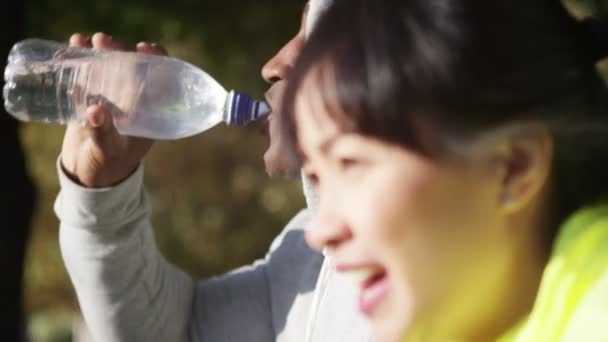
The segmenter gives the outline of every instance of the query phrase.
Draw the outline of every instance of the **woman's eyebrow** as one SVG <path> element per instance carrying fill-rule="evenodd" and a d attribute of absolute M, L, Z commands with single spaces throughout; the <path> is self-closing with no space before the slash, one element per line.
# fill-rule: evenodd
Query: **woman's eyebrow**
<path fill-rule="evenodd" d="M 336 142 L 339 138 L 339 134 L 336 134 L 330 137 L 329 137 L 314 145 L 311 149 L 318 149 L 321 155 L 326 156 L 330 154 L 332 149 Z M 309 159 L 306 152 L 307 149 L 303 149 L 300 143 L 300 148 L 299 146 L 302 162 L 308 161 Z"/>
<path fill-rule="evenodd" d="M 340 134 L 335 134 L 330 137 L 326 139 L 319 144 L 319 149 L 322 153 L 326 155 L 330 154 L 332 149 L 335 145 L 336 141 L 340 138 Z"/>

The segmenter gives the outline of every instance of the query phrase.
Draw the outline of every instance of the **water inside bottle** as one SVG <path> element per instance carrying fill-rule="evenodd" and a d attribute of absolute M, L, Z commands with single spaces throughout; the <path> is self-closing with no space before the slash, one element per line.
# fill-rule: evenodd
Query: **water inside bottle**
<path fill-rule="evenodd" d="M 189 64 L 172 58 L 134 53 L 98 52 L 94 55 L 83 55 L 83 51 L 66 49 L 46 62 L 24 62 L 20 60 L 12 60 L 5 70 L 6 85 L 4 89 L 5 106 L 14 115 L 26 121 L 68 122 L 82 119 L 87 107 L 93 104 L 101 104 L 112 112 L 115 125 L 120 133 L 159 139 L 183 138 L 200 132 L 222 121 L 227 92 L 216 81 L 204 72 Z"/>
<path fill-rule="evenodd" d="M 35 39 L 31 39 L 16 44 L 12 49 L 4 73 L 5 85 L 3 91 L 5 108 L 16 117 L 24 121 L 59 122 L 63 123 L 72 120 L 72 109 L 73 82 L 72 76 L 85 58 L 93 56 L 95 52 L 91 49 L 77 48 L 68 48 L 63 44 Z"/>
<path fill-rule="evenodd" d="M 63 95 L 61 99 L 57 98 L 58 94 L 62 94 L 60 88 L 64 90 L 63 94 L 67 93 L 67 88 L 65 84 L 61 84 L 60 74 L 56 71 L 57 66 L 49 63 L 34 62 L 27 64 L 9 64 L 5 70 L 5 77 L 6 83 L 3 90 L 5 108 L 15 116 L 24 121 L 59 122 L 64 122 L 65 118 L 63 113 L 69 113 L 71 110 L 71 102 Z"/>
<path fill-rule="evenodd" d="M 139 101 L 132 116 L 117 117 L 115 124 L 122 133 L 138 136 L 149 136 L 154 133 L 157 139 L 183 138 L 203 131 L 221 122 L 223 118 L 223 114 L 227 93 L 221 85 L 208 75 L 189 64 L 168 58 L 157 58 L 137 66 L 139 76 L 145 80 L 142 85 Z"/>

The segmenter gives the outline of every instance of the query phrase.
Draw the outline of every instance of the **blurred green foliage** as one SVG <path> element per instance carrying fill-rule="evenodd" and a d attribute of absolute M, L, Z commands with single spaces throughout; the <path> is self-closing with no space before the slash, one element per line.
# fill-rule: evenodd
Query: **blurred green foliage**
<path fill-rule="evenodd" d="M 160 247 L 169 260 L 186 269 L 196 277 L 206 277 L 249 262 L 263 255 L 270 241 L 297 210 L 304 206 L 299 183 L 285 180 L 269 180 L 265 173 L 262 158 L 268 139 L 254 127 L 240 128 L 217 127 L 199 136 L 179 141 L 157 143 L 145 161 L 146 183 L 152 206 L 152 219 Z M 143 40 L 161 42 L 172 55 L 184 59 L 206 70 L 229 89 L 237 88 L 260 98 L 267 87 L 259 75 L 261 67 L 299 28 L 303 0 L 283 1 L 121 0 L 76 1 L 72 0 L 32 0 L 28 3 L 27 36 L 66 41 L 71 33 L 104 31 L 131 44 Z M 61 260 L 57 239 L 58 222 L 52 210 L 53 202 L 58 190 L 55 166 L 62 140 L 64 127 L 39 124 L 26 124 L 21 131 L 27 154 L 28 164 L 40 194 L 29 251 L 26 273 L 28 312 L 63 311 L 68 313 L 77 309 L 74 293 Z"/>

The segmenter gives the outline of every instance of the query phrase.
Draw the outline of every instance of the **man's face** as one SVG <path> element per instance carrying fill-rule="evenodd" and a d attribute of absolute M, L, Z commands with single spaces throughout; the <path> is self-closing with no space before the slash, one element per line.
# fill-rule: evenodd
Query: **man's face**
<path fill-rule="evenodd" d="M 275 111 L 280 107 L 287 80 L 292 69 L 304 45 L 306 37 L 306 19 L 309 6 L 307 2 L 303 12 L 300 29 L 298 33 L 278 51 L 278 53 L 267 62 L 262 69 L 262 77 L 272 85 L 265 95 L 266 100 L 271 107 L 272 111 L 268 117 L 268 128 L 270 140 L 270 144 L 264 156 L 267 173 L 271 176 L 295 176 L 299 174 L 299 167 L 292 156 L 280 128 L 281 113 Z"/>

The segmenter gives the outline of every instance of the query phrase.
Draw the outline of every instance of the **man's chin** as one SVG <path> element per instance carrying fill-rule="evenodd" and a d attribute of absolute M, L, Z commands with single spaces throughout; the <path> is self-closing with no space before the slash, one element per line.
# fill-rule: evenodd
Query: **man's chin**
<path fill-rule="evenodd" d="M 299 169 L 293 169 L 282 167 L 277 167 L 273 165 L 269 166 L 270 165 L 266 164 L 266 172 L 270 178 L 278 178 L 297 179 L 300 175 Z"/>
<path fill-rule="evenodd" d="M 294 162 L 290 162 L 290 158 L 286 157 L 280 157 L 275 154 L 270 148 L 264 155 L 264 160 L 266 172 L 269 176 L 274 178 L 276 177 L 292 179 L 297 179 L 300 174 L 300 168 L 296 166 Z"/>

